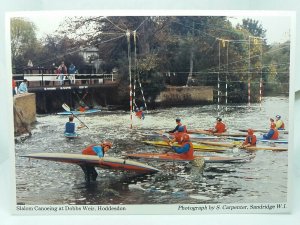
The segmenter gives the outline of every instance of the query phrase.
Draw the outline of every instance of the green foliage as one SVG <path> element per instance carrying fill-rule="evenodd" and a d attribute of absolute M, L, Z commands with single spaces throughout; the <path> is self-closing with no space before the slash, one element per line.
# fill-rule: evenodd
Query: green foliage
<path fill-rule="evenodd" d="M 10 22 L 11 22 L 10 30 L 11 34 L 11 48 L 12 62 L 13 68 L 20 67 L 25 67 L 27 64 L 28 60 L 30 60 L 34 61 L 36 53 L 40 47 L 38 40 L 37 42 L 36 33 L 36 26 L 31 22 L 23 18 L 12 18 Z"/>

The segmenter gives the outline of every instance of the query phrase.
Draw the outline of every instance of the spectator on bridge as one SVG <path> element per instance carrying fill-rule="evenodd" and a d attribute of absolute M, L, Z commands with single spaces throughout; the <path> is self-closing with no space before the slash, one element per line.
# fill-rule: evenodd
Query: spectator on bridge
<path fill-rule="evenodd" d="M 71 83 L 74 84 L 75 84 L 75 78 L 76 68 L 74 64 L 72 62 L 68 69 L 69 71 L 68 70 L 70 77 Z"/>
<path fill-rule="evenodd" d="M 63 60 L 61 64 L 58 68 L 57 71 L 57 75 L 56 79 L 60 78 L 59 79 L 60 81 L 60 85 L 63 85 L 64 83 L 64 76 L 66 76 L 67 72 L 67 68 L 64 63 L 64 62 Z"/>
<path fill-rule="evenodd" d="M 19 86 L 18 91 L 19 94 L 26 93 L 28 92 L 27 84 L 27 80 L 25 79 L 24 79 Z"/>
<path fill-rule="evenodd" d="M 15 80 L 13 78 L 12 80 L 12 90 L 13 96 L 16 95 L 16 94 L 18 90 L 17 89 L 17 85 Z"/>

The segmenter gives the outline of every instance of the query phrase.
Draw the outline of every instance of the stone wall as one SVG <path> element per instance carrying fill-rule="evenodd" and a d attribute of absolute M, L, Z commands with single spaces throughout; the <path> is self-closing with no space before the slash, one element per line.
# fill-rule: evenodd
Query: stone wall
<path fill-rule="evenodd" d="M 188 87 L 184 86 L 182 87 L 167 87 L 167 89 L 160 94 L 156 100 L 156 102 L 161 104 L 168 105 L 183 105 L 189 103 L 212 103 L 213 101 L 213 87 L 207 86 Z"/>
<path fill-rule="evenodd" d="M 31 93 L 26 93 L 24 94 L 19 94 L 14 96 L 14 123 L 15 135 L 19 135 L 25 133 L 30 133 L 30 125 L 36 121 L 36 98 L 35 94 Z"/>

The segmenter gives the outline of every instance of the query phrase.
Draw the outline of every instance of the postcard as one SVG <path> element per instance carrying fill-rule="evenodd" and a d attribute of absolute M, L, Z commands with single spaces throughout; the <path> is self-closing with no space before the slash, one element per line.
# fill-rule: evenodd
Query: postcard
<path fill-rule="evenodd" d="M 274 11 L 125 11 L 39 11 L 7 13 L 10 46 L 15 144 L 13 153 L 14 183 L 15 187 L 13 199 L 14 214 L 27 215 L 89 214 L 94 215 L 162 214 L 184 215 L 250 213 L 289 213 L 291 209 L 291 161 L 293 134 L 294 72 L 295 16 L 294 12 Z"/>

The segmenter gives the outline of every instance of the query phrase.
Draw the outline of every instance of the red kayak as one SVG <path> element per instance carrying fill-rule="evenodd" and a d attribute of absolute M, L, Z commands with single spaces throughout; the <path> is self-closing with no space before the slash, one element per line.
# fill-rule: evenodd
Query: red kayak
<path fill-rule="evenodd" d="M 134 154 L 126 154 L 125 156 L 132 158 L 146 159 L 153 160 L 172 161 L 191 161 L 193 160 L 188 160 L 183 158 L 180 154 L 174 153 L 136 153 Z M 252 158 L 248 157 L 230 157 L 210 156 L 195 156 L 194 159 L 198 158 L 202 158 L 204 159 L 206 163 L 229 163 L 246 161 Z"/>

